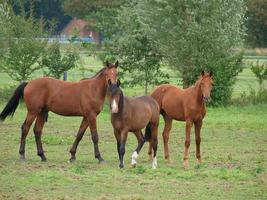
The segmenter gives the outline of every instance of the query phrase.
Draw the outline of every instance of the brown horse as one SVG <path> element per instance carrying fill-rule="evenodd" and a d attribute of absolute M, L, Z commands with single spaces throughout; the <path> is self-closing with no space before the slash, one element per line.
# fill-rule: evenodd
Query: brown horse
<path fill-rule="evenodd" d="M 21 160 L 25 160 L 25 145 L 26 137 L 33 122 L 36 118 L 35 124 L 33 129 L 37 148 L 37 153 L 41 158 L 42 161 L 47 161 L 42 147 L 41 136 L 43 127 L 48 115 L 48 112 L 51 111 L 57 114 L 65 116 L 82 116 L 83 118 L 76 138 L 70 151 L 71 155 L 70 161 L 74 161 L 77 147 L 85 132 L 88 126 L 90 127 L 91 137 L 94 144 L 94 150 L 95 156 L 100 162 L 103 161 L 98 146 L 98 136 L 96 124 L 96 117 L 101 111 L 103 106 L 108 85 L 117 85 L 117 73 L 118 61 L 114 64 L 106 62 L 106 66 L 102 69 L 94 76 L 91 78 L 82 80 L 78 82 L 67 82 L 47 77 L 37 79 L 23 83 L 16 89 L 13 95 L 0 115 L 0 120 L 4 120 L 8 115 L 13 115 L 19 103 L 19 100 L 23 98 L 27 108 L 27 116 L 21 128 L 21 140 L 19 152 Z"/>
<path fill-rule="evenodd" d="M 157 161 L 156 157 L 157 149 L 157 136 L 159 121 L 159 107 L 156 101 L 152 97 L 146 96 L 138 97 L 134 98 L 124 97 L 122 90 L 118 87 L 113 86 L 115 85 L 109 85 L 110 89 L 108 90 L 107 95 L 109 101 L 111 113 L 111 120 L 114 130 L 114 134 L 117 140 L 117 149 L 120 161 L 119 167 L 122 168 L 124 167 L 124 163 L 123 159 L 125 152 L 125 145 L 129 131 L 134 133 L 138 141 L 138 145 L 136 149 L 132 155 L 132 159 L 131 163 L 134 168 L 136 165 L 136 160 L 141 149 L 145 141 L 149 140 L 153 148 L 154 155 L 153 156 L 152 168 L 157 168 Z M 143 136 L 141 130 L 146 127 L 145 138 Z"/>
<path fill-rule="evenodd" d="M 193 123 L 195 127 L 196 154 L 199 163 L 201 162 L 200 145 L 201 140 L 200 133 L 201 128 L 203 119 L 206 113 L 205 103 L 210 99 L 210 94 L 212 87 L 213 80 L 212 79 L 212 73 L 206 74 L 202 71 L 200 78 L 196 82 L 194 86 L 183 90 L 173 85 L 165 84 L 161 85 L 154 90 L 151 96 L 157 101 L 160 107 L 161 113 L 163 117 L 165 122 L 165 126 L 163 132 L 164 149 L 165 159 L 169 160 L 169 150 L 168 145 L 169 135 L 172 125 L 172 120 L 185 121 L 186 123 L 186 130 L 185 128 L 186 136 L 185 140 L 184 161 L 184 166 L 188 167 L 189 164 L 188 159 L 189 155 L 190 137 L 190 133 Z M 148 154 L 151 154 L 152 149 L 150 145 Z"/>

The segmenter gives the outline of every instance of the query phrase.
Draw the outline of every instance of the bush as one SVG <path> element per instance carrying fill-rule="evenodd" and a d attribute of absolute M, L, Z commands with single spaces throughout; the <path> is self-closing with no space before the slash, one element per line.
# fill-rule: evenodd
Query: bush
<path fill-rule="evenodd" d="M 255 89 L 251 88 L 250 89 L 249 94 L 246 94 L 244 91 L 241 95 L 241 96 L 237 98 L 232 100 L 231 104 L 235 105 L 244 106 L 252 104 L 254 105 L 257 104 L 266 104 L 267 102 L 267 90 L 265 89 L 261 90 L 263 91 L 256 92 Z"/>

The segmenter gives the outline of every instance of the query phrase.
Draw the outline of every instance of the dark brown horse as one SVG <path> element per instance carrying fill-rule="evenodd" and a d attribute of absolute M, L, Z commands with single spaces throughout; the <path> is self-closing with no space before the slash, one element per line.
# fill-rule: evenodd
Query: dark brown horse
<path fill-rule="evenodd" d="M 156 157 L 157 149 L 157 136 L 159 121 L 159 107 L 156 101 L 152 97 L 146 96 L 138 97 L 134 98 L 124 97 L 123 93 L 119 87 L 115 87 L 114 85 L 109 85 L 110 89 L 108 90 L 107 95 L 110 104 L 111 116 L 111 120 L 114 130 L 114 134 L 117 140 L 117 149 L 120 161 L 120 168 L 124 168 L 124 163 L 123 159 L 125 152 L 125 146 L 128 134 L 129 131 L 134 133 L 138 141 L 138 145 L 136 149 L 132 155 L 132 159 L 131 163 L 134 168 L 136 165 L 136 160 L 141 149 L 145 141 L 149 140 L 153 148 L 154 155 L 153 156 L 152 168 L 157 168 L 157 161 Z M 143 136 L 141 130 L 146 127 L 145 138 Z"/>
<path fill-rule="evenodd" d="M 16 89 L 13 95 L 0 115 L 0 120 L 4 120 L 8 115 L 13 115 L 19 103 L 19 100 L 23 98 L 27 108 L 27 116 L 21 128 L 21 140 L 19 152 L 21 160 L 25 160 L 25 145 L 26 137 L 33 122 L 36 118 L 35 124 L 33 129 L 37 148 L 37 154 L 41 157 L 42 161 L 46 161 L 41 140 L 42 130 L 49 111 L 51 111 L 57 114 L 65 116 L 82 116 L 83 118 L 77 135 L 73 145 L 70 151 L 71 155 L 70 161 L 74 161 L 77 147 L 85 132 L 88 126 L 90 127 L 91 137 L 94 144 L 94 150 L 95 156 L 100 162 L 103 161 L 98 146 L 98 136 L 96 124 L 96 117 L 101 111 L 103 106 L 108 85 L 117 85 L 117 74 L 118 60 L 115 65 L 107 62 L 105 67 L 99 71 L 96 75 L 91 78 L 82 80 L 78 82 L 67 82 L 47 77 L 41 78 L 23 83 Z"/>
<path fill-rule="evenodd" d="M 212 87 L 213 80 L 212 79 L 212 73 L 205 74 L 203 70 L 200 77 L 193 86 L 184 90 L 174 85 L 166 84 L 161 85 L 154 90 L 151 96 L 157 101 L 160 107 L 161 113 L 165 121 L 165 125 L 163 133 L 164 149 L 165 159 L 169 160 L 169 151 L 168 144 L 169 136 L 172 125 L 172 120 L 185 121 L 186 123 L 186 130 L 185 128 L 186 136 L 185 140 L 184 161 L 184 166 L 188 167 L 189 164 L 188 159 L 189 155 L 190 137 L 190 133 L 193 123 L 195 127 L 196 154 L 199 163 L 201 162 L 200 145 L 201 139 L 200 135 L 200 131 L 202 126 L 202 121 L 206 113 L 205 103 L 210 99 L 210 94 Z M 149 155 L 152 150 L 149 146 Z"/>

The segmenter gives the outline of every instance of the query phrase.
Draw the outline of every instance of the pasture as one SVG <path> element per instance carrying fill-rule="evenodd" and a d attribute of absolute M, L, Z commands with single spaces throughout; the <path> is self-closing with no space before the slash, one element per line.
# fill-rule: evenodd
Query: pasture
<path fill-rule="evenodd" d="M 195 154 L 194 132 L 191 132 L 191 140 L 189 164 L 189 169 L 185 170 L 182 166 L 182 159 L 184 147 L 184 122 L 174 122 L 170 137 L 170 149 L 171 163 L 165 163 L 163 156 L 163 147 L 161 134 L 163 127 L 163 121 L 161 120 L 159 131 L 158 166 L 156 170 L 151 170 L 151 163 L 148 159 L 147 152 L 148 145 L 146 143 L 139 156 L 136 168 L 130 168 L 130 158 L 137 142 L 134 134 L 129 134 L 126 147 L 125 162 L 125 169 L 119 169 L 119 163 L 115 138 L 113 134 L 108 107 L 106 104 L 103 111 L 99 116 L 97 123 L 100 140 L 99 145 L 100 150 L 107 163 L 99 165 L 93 154 L 93 146 L 88 129 L 77 151 L 77 159 L 75 163 L 68 163 L 70 157 L 69 150 L 74 140 L 81 121 L 81 117 L 62 117 L 49 112 L 49 119 L 44 128 L 43 143 L 48 161 L 43 163 L 36 154 L 36 147 L 32 129 L 27 137 L 26 146 L 26 162 L 20 162 L 18 152 L 20 137 L 20 127 L 24 119 L 26 111 L 24 105 L 20 106 L 12 119 L 8 119 L 0 125 L 0 199 L 113 199 L 243 199 L 267 199 L 267 104 L 253 105 L 242 107 L 233 106 L 217 108 L 208 108 L 208 112 L 203 124 L 201 149 L 203 160 L 201 165 L 196 164 Z M 245 92 L 251 87 L 256 89 L 258 85 L 255 78 L 249 69 L 245 69 L 238 77 L 234 90 L 233 96 L 236 97 Z M 90 69 L 95 65 L 94 71 L 100 68 L 101 63 L 91 58 L 87 58 L 85 67 Z M 142 93 L 142 87 L 124 89 L 126 95 L 138 95 Z M 82 76 L 80 71 L 75 70 L 69 73 L 70 80 L 78 80 Z M 12 84 L 6 74 L 1 74 L 1 85 Z M 171 77 L 171 82 L 176 83 L 178 79 Z M 1 110 L 6 102 L 0 102 Z M 77 75 L 71 77 L 72 73 Z"/>

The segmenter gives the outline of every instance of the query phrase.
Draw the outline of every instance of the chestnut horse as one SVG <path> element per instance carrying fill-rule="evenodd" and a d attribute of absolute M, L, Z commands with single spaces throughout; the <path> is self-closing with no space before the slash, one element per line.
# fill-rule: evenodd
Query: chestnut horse
<path fill-rule="evenodd" d="M 163 132 L 164 149 L 165 159 L 169 161 L 169 151 L 168 144 L 169 136 L 172 125 L 172 120 L 186 121 L 185 138 L 184 163 L 184 167 L 188 167 L 189 164 L 188 159 L 189 155 L 190 137 L 190 133 L 192 125 L 194 124 L 195 130 L 196 152 L 196 156 L 199 163 L 201 162 L 200 145 L 201 140 L 200 133 L 201 128 L 203 119 L 206 113 L 205 103 L 210 99 L 210 94 L 212 87 L 213 80 L 212 79 L 212 73 L 206 74 L 203 70 L 200 77 L 196 82 L 195 85 L 186 89 L 182 89 L 174 85 L 166 84 L 161 85 L 155 89 L 151 95 L 158 103 L 160 107 L 160 111 L 163 117 L 165 122 L 165 126 Z M 152 149 L 150 145 L 148 154 L 151 154 Z"/>
<path fill-rule="evenodd" d="M 125 152 L 125 146 L 128 134 L 129 131 L 134 133 L 138 141 L 138 145 L 136 149 L 132 155 L 132 159 L 131 163 L 134 168 L 136 165 L 136 160 L 141 149 L 145 141 L 149 140 L 153 148 L 153 158 L 152 167 L 153 169 L 157 167 L 157 161 L 156 157 L 157 149 L 157 143 L 158 145 L 157 137 L 159 121 L 159 107 L 156 101 L 152 97 L 146 96 L 138 97 L 134 98 L 124 97 L 122 90 L 118 87 L 113 86 L 115 85 L 110 85 L 110 90 L 107 91 L 107 96 L 109 101 L 111 113 L 111 120 L 114 130 L 114 134 L 116 138 L 117 142 L 117 149 L 120 161 L 119 167 L 122 168 L 124 167 L 124 163 L 123 159 Z M 145 134 L 144 138 L 141 130 L 146 127 Z"/>
<path fill-rule="evenodd" d="M 49 112 L 50 111 L 63 116 L 82 116 L 83 118 L 76 138 L 70 151 L 71 155 L 70 161 L 74 161 L 77 147 L 85 132 L 88 126 L 90 127 L 91 137 L 94 144 L 94 149 L 95 157 L 101 162 L 103 161 L 98 146 L 98 136 L 96 124 L 96 117 L 101 111 L 103 106 L 108 85 L 117 85 L 117 73 L 118 61 L 114 64 L 106 62 L 106 66 L 99 71 L 93 78 L 84 79 L 78 82 L 67 82 L 48 77 L 45 77 L 22 83 L 15 91 L 13 95 L 0 115 L 0 120 L 4 121 L 7 116 L 13 115 L 19 103 L 19 100 L 23 98 L 27 108 L 27 116 L 21 128 L 21 139 L 19 152 L 21 160 L 25 160 L 25 147 L 26 137 L 33 122 L 36 118 L 35 124 L 33 129 L 37 148 L 37 155 L 40 156 L 42 161 L 47 161 L 42 147 L 41 137 L 43 128 Z"/>

